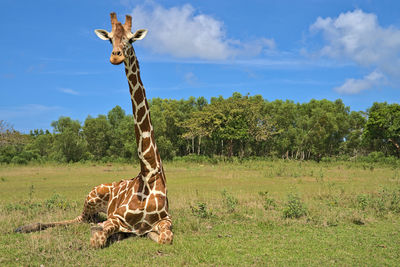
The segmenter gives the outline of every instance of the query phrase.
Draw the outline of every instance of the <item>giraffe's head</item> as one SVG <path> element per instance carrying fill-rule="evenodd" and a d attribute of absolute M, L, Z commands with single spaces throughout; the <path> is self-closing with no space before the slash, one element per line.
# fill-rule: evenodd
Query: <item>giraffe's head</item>
<path fill-rule="evenodd" d="M 99 29 L 95 30 L 96 35 L 103 40 L 108 40 L 112 43 L 113 48 L 110 59 L 110 63 L 117 65 L 123 62 L 126 56 L 126 52 L 131 45 L 134 41 L 143 39 L 147 35 L 147 30 L 143 29 L 137 30 L 134 34 L 131 32 L 132 22 L 132 17 L 126 14 L 126 19 L 123 25 L 117 19 L 116 13 L 110 13 L 111 19 L 112 29 L 110 33 L 105 30 Z"/>

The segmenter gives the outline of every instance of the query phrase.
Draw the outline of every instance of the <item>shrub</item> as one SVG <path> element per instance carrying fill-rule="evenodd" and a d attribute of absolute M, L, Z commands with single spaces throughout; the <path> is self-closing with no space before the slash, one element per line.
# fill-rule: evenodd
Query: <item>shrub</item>
<path fill-rule="evenodd" d="M 16 164 L 27 164 L 28 162 L 25 158 L 18 156 L 14 156 L 11 161 L 11 163 Z"/>
<path fill-rule="evenodd" d="M 191 206 L 192 214 L 197 217 L 202 218 L 210 218 L 213 216 L 212 212 L 207 210 L 207 206 L 206 203 L 202 202 L 198 202 L 197 205 L 197 207 Z"/>
<path fill-rule="evenodd" d="M 269 210 L 274 208 L 278 205 L 276 205 L 276 201 L 268 195 L 268 191 L 263 191 L 265 192 L 261 192 L 257 193 L 263 198 L 263 206 L 265 210 Z"/>
<path fill-rule="evenodd" d="M 365 210 L 369 204 L 370 202 L 370 197 L 368 195 L 364 194 L 361 194 L 357 196 L 357 202 L 358 206 L 361 210 Z"/>
<path fill-rule="evenodd" d="M 308 214 L 308 210 L 304 203 L 303 203 L 298 195 L 293 193 L 289 193 L 291 194 L 288 194 L 288 199 L 283 210 L 283 214 L 284 218 L 299 218 Z"/>
<path fill-rule="evenodd" d="M 230 212 L 234 212 L 238 203 L 238 199 L 231 195 L 224 189 L 222 192 L 223 200 L 223 202 L 229 213 Z"/>
<path fill-rule="evenodd" d="M 374 151 L 374 152 L 369 153 L 368 157 L 368 161 L 371 162 L 381 162 L 385 160 L 385 156 L 383 152 L 379 151 L 379 152 Z"/>
<path fill-rule="evenodd" d="M 60 209 L 64 210 L 71 209 L 72 207 L 71 203 L 67 202 L 62 196 L 56 193 L 55 193 L 48 199 L 44 201 L 44 206 L 48 208 L 47 209 L 51 210 L 52 209 Z"/>
<path fill-rule="evenodd" d="M 394 212 L 399 213 L 400 213 L 400 188 L 396 188 L 398 189 L 393 190 L 390 195 L 390 202 L 389 209 Z"/>

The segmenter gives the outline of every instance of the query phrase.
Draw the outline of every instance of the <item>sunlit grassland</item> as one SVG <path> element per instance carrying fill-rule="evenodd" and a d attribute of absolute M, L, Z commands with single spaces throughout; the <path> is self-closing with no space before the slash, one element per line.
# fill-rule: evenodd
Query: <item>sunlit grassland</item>
<path fill-rule="evenodd" d="M 176 162 L 165 163 L 171 214 L 173 219 L 175 237 L 173 246 L 158 245 L 146 238 L 133 237 L 114 243 L 102 250 L 94 250 L 89 247 L 90 228 L 87 224 L 56 228 L 29 234 L 17 234 L 12 231 L 23 224 L 73 218 L 80 213 L 85 196 L 95 185 L 136 176 L 139 169 L 130 165 L 116 164 L 96 164 L 0 166 L 0 264 L 21 266 L 42 264 L 46 266 L 81 265 L 87 266 L 178 265 L 381 265 L 398 265 L 400 258 L 400 170 L 389 166 L 369 165 L 362 163 L 325 163 L 286 161 L 245 161 L 241 163 L 221 163 L 217 165 Z M 298 218 L 291 216 L 301 209 L 305 210 Z M 289 200 L 298 205 L 288 205 Z"/>

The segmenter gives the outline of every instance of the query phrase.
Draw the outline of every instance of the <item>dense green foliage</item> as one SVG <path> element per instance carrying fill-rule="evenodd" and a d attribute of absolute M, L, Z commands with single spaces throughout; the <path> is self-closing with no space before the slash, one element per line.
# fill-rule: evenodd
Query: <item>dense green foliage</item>
<path fill-rule="evenodd" d="M 316 100 L 300 104 L 289 100 L 285 101 L 278 100 L 270 102 L 259 96 L 244 96 L 235 92 L 231 97 L 225 99 L 221 97 L 212 97 L 209 103 L 204 97 L 196 98 L 192 97 L 187 100 L 176 100 L 155 98 L 149 101 L 157 144 L 163 159 L 171 159 L 192 154 L 208 158 L 221 159 L 232 157 L 273 157 L 306 160 L 310 159 L 319 161 L 335 157 L 346 159 L 369 155 L 373 158 L 400 157 L 400 104 L 375 103 L 365 112 L 356 112 L 345 106 L 342 101 Z M 9 163 L 26 163 L 33 160 L 42 161 L 74 162 L 87 160 L 104 161 L 130 161 L 136 159 L 136 145 L 132 115 L 127 115 L 121 107 L 117 106 L 105 115 L 100 115 L 96 118 L 88 116 L 83 124 L 68 117 L 62 117 L 52 123 L 53 131 L 34 130 L 28 135 L 24 135 L 7 127 L 2 121 L 0 132 L 0 162 Z"/>

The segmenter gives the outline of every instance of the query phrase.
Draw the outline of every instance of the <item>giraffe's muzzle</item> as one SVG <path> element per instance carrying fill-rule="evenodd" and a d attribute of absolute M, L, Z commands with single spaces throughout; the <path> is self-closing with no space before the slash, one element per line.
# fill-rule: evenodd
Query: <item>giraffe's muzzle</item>
<path fill-rule="evenodd" d="M 125 57 L 121 51 L 113 51 L 111 54 L 110 61 L 112 64 L 117 65 L 121 64 L 125 59 Z"/>

